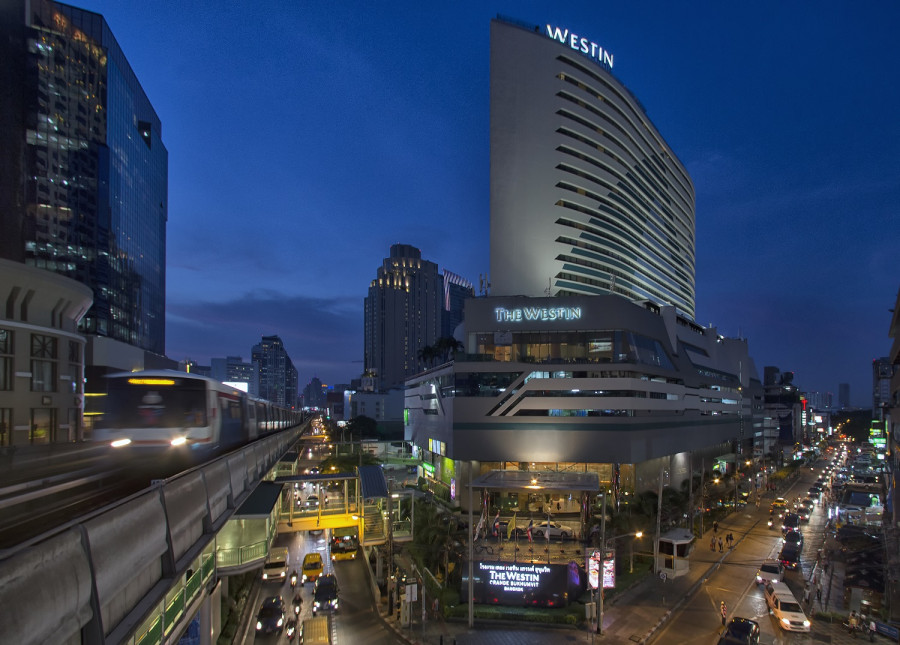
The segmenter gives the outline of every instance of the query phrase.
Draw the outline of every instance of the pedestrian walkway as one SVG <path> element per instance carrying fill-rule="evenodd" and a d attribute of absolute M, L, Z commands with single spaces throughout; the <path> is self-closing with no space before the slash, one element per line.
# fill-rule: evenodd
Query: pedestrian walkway
<path fill-rule="evenodd" d="M 608 601 L 604 611 L 602 635 L 595 635 L 595 642 L 607 645 L 629 645 L 649 643 L 670 617 L 699 590 L 705 581 L 732 554 L 730 549 L 710 551 L 707 540 L 699 539 L 689 558 L 691 566 L 686 574 L 664 580 L 650 575 Z M 420 622 L 412 628 L 401 628 L 396 616 L 384 616 L 385 620 L 398 636 L 398 641 L 419 645 L 522 645 L 574 642 L 586 642 L 586 629 L 527 627 L 508 621 L 475 621 L 474 629 L 469 629 L 466 621 L 428 620 L 423 628 Z M 843 607 L 843 562 L 832 561 L 826 571 L 824 565 L 818 568 L 818 579 L 824 584 L 821 602 L 815 599 L 814 570 L 807 574 L 812 592 L 809 613 L 828 612 L 849 613 Z M 855 640 L 839 622 L 832 623 L 814 618 L 810 641 L 845 645 Z M 736 547 L 760 520 L 747 513 L 735 513 L 719 522 L 718 535 L 733 534 Z M 889 642 L 878 635 L 876 641 Z"/>

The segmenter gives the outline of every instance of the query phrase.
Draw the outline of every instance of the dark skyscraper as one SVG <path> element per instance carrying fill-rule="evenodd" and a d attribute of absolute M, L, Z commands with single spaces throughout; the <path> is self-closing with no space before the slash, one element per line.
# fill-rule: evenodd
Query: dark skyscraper
<path fill-rule="evenodd" d="M 442 277 L 435 263 L 422 259 L 420 250 L 409 245 L 397 244 L 391 246 L 390 255 L 377 270 L 377 276 L 371 283 L 364 304 L 365 327 L 364 331 L 365 369 L 375 375 L 378 389 L 401 386 L 406 378 L 420 371 L 425 366 L 417 353 L 424 348 L 434 344 L 440 336 L 442 328 L 444 291 Z"/>
<path fill-rule="evenodd" d="M 260 343 L 252 348 L 252 361 L 257 366 L 258 374 L 259 397 L 289 407 L 296 407 L 298 397 L 298 373 L 286 351 L 282 341 L 278 336 L 263 336 Z"/>
<path fill-rule="evenodd" d="M 159 354 L 165 354 L 165 280 L 167 200 L 167 151 L 161 140 L 161 122 L 102 15 L 47 0 L 9 0 L 0 11 L 0 50 L 2 91 L 0 95 L 0 225 L 0 257 L 58 273 L 91 287 L 94 302 L 79 327 L 88 334 L 111 338 Z"/>

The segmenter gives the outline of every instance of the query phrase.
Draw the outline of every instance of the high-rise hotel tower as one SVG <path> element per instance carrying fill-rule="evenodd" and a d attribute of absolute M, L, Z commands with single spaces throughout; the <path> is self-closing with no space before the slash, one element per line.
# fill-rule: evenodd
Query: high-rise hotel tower
<path fill-rule="evenodd" d="M 611 74 L 615 56 L 585 34 L 576 34 L 562 26 L 546 25 L 536 28 L 498 19 L 491 22 L 490 195 L 491 222 L 490 241 L 492 296 L 549 296 L 618 294 L 630 300 L 674 306 L 681 314 L 695 317 L 695 224 L 694 187 L 688 174 L 629 90 Z"/>

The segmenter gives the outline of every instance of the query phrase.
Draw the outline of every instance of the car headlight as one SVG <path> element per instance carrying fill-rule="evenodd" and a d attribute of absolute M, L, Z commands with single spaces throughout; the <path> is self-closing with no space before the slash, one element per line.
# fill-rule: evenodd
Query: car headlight
<path fill-rule="evenodd" d="M 258 621 L 256 625 L 256 629 L 258 630 L 262 630 L 262 625 L 261 621 Z"/>
<path fill-rule="evenodd" d="M 781 621 L 783 624 L 787 625 L 791 624 L 790 623 L 789 619 L 785 618 L 782 618 Z"/>
<path fill-rule="evenodd" d="M 262 576 L 264 580 L 267 580 L 268 578 L 268 574 L 264 573 L 263 576 Z"/>
<path fill-rule="evenodd" d="M 809 627 L 811 626 L 811 622 L 808 620 L 804 620 L 803 622 L 803 626 L 805 627 Z"/>
<path fill-rule="evenodd" d="M 314 601 L 314 607 L 318 608 L 320 605 L 319 601 Z"/>
<path fill-rule="evenodd" d="M 277 622 L 277 626 L 280 627 L 283 625 L 283 618 L 279 618 Z"/>

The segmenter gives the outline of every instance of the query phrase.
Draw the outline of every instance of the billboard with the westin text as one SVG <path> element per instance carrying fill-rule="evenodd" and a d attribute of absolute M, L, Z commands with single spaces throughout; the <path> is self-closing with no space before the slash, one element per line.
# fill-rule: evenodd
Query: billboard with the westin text
<path fill-rule="evenodd" d="M 512 606 L 542 606 L 553 607 L 564 606 L 578 597 L 585 587 L 585 571 L 574 562 L 559 564 L 496 562 L 478 561 L 474 567 L 474 602 L 484 604 L 494 604 Z M 464 572 L 462 587 L 463 597 L 468 596 L 468 577 Z"/>

